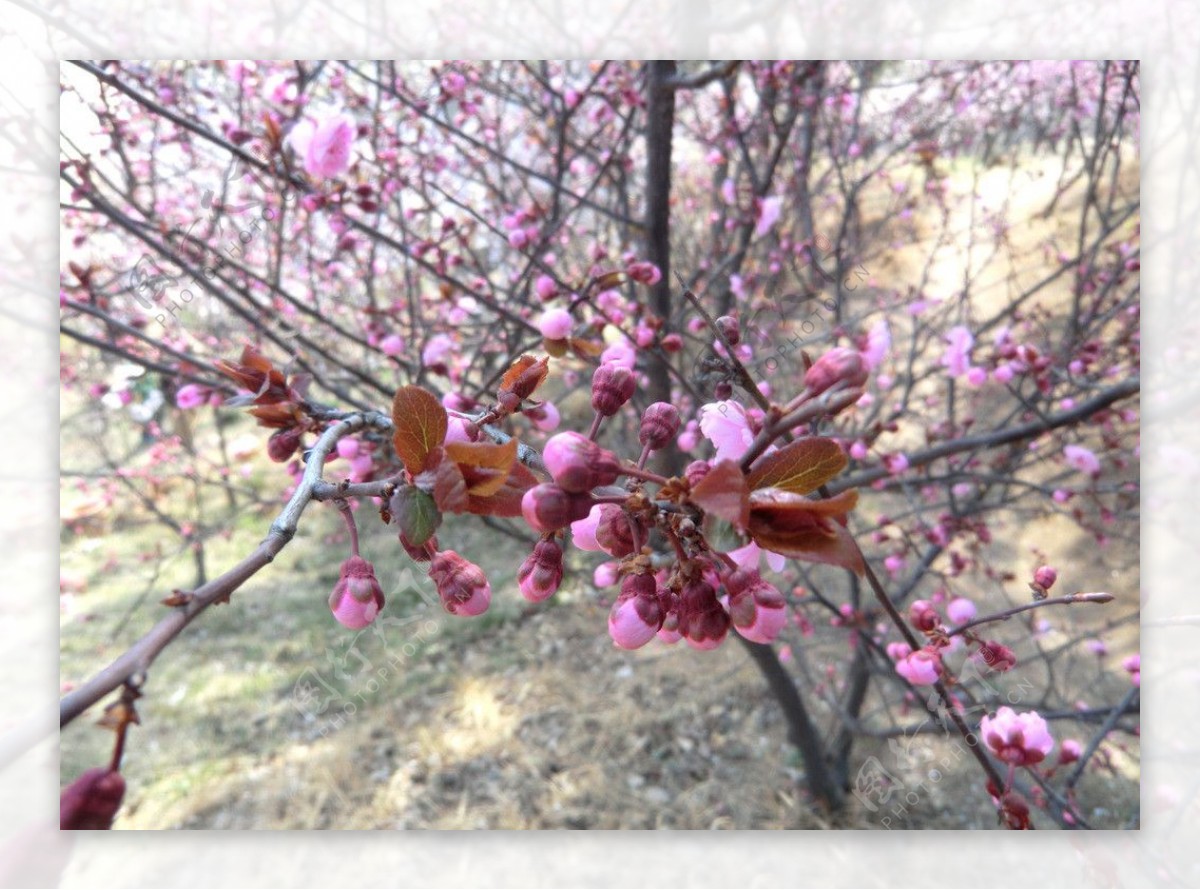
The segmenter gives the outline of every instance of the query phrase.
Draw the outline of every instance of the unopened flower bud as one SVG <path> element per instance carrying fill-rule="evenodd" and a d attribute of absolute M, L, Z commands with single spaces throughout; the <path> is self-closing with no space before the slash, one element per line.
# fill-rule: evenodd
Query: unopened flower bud
<path fill-rule="evenodd" d="M 661 338 L 660 344 L 661 348 L 669 354 L 675 354 L 679 352 L 683 349 L 683 340 L 679 333 L 671 332 Z"/>
<path fill-rule="evenodd" d="M 644 536 L 639 522 L 615 504 L 603 504 L 600 509 L 600 516 L 596 529 L 596 541 L 605 552 L 616 558 L 623 558 L 639 551 L 642 545 Z M 636 540 L 634 534 L 635 528 L 638 533 Z"/>
<path fill-rule="evenodd" d="M 722 316 L 716 319 L 716 326 L 730 346 L 737 346 L 740 341 L 740 327 L 737 319 L 731 316 Z"/>
<path fill-rule="evenodd" d="M 559 530 L 571 523 L 586 518 L 593 505 L 592 499 L 585 494 L 574 494 L 553 483 L 542 483 L 526 491 L 522 499 L 522 513 L 527 523 L 542 534 Z"/>
<path fill-rule="evenodd" d="M 739 568 L 729 573 L 723 581 L 729 594 L 729 616 L 736 630 L 744 637 L 754 642 L 769 643 L 776 639 L 787 621 L 786 601 L 778 589 L 764 580 L 756 570 Z"/>
<path fill-rule="evenodd" d="M 520 591 L 525 598 L 532 602 L 539 602 L 549 597 L 558 589 L 563 577 L 563 552 L 558 543 L 551 538 L 543 538 L 534 547 L 531 553 L 520 566 L 517 576 Z"/>
<path fill-rule="evenodd" d="M 714 387 L 714 398 L 718 401 L 724 401 L 728 400 L 732 397 L 733 391 L 732 384 L 728 381 L 721 380 Z"/>
<path fill-rule="evenodd" d="M 267 444 L 268 457 L 274 462 L 283 463 L 290 459 L 298 448 L 302 435 L 302 430 L 296 427 L 284 429 L 279 429 L 269 437 Z"/>
<path fill-rule="evenodd" d="M 981 644 L 978 655 L 991 670 L 999 672 L 1006 672 L 1014 667 L 1016 663 L 1015 655 L 1012 650 L 995 641 L 987 641 Z"/>
<path fill-rule="evenodd" d="M 457 615 L 476 616 L 486 611 L 490 604 L 491 594 L 490 585 L 481 568 L 450 549 L 436 553 L 431 561 L 429 576 L 434 581 L 446 612 Z"/>
<path fill-rule="evenodd" d="M 649 406 L 643 415 L 639 431 L 639 441 L 644 446 L 657 450 L 664 448 L 679 431 L 681 424 L 681 420 L 678 410 L 674 405 L 664 402 L 656 402 Z"/>
<path fill-rule="evenodd" d="M 730 617 L 720 603 L 712 586 L 704 581 L 695 581 L 685 586 L 682 591 L 678 610 L 679 630 L 686 641 L 694 648 L 705 650 L 717 648 L 724 639 L 730 626 Z"/>
<path fill-rule="evenodd" d="M 1034 579 L 1035 583 L 1044 590 L 1048 590 L 1053 586 L 1057 579 L 1057 572 L 1052 566 L 1041 566 L 1035 572 Z"/>
<path fill-rule="evenodd" d="M 60 799 L 60 830 L 109 830 L 121 805 L 126 787 L 125 780 L 120 773 L 107 767 L 100 767 L 87 770 L 61 792 Z"/>
<path fill-rule="evenodd" d="M 661 272 L 656 265 L 650 262 L 641 261 L 630 263 L 627 267 L 626 272 L 632 280 L 643 284 L 652 285 L 658 283 L 662 276 Z"/>
<path fill-rule="evenodd" d="M 592 387 L 592 407 L 599 413 L 607 417 L 616 413 L 633 395 L 636 388 L 636 380 L 630 368 L 611 362 L 600 364 L 593 376 Z"/>
<path fill-rule="evenodd" d="M 557 484 L 567 492 L 584 493 L 598 486 L 613 484 L 620 474 L 620 464 L 615 455 L 576 432 L 564 432 L 551 437 L 543 452 L 543 462 Z"/>
<path fill-rule="evenodd" d="M 695 487 L 711 470 L 711 466 L 707 461 L 701 460 L 690 462 L 685 469 L 685 476 L 690 486 Z"/>
<path fill-rule="evenodd" d="M 1082 754 L 1082 747 L 1079 741 L 1074 739 L 1064 739 L 1061 744 L 1058 761 L 1060 765 L 1066 765 L 1078 761 Z"/>
<path fill-rule="evenodd" d="M 844 382 L 851 387 L 859 387 L 866 383 L 868 376 L 868 370 L 860 352 L 849 348 L 839 347 L 830 350 L 820 357 L 805 374 L 804 383 L 810 394 L 814 396 L 821 394 L 836 384 Z"/>
<path fill-rule="evenodd" d="M 914 626 L 924 632 L 934 630 L 941 623 L 940 615 L 928 600 L 917 600 L 912 603 L 909 610 L 909 617 Z"/>
<path fill-rule="evenodd" d="M 922 648 L 903 657 L 896 664 L 896 672 L 914 685 L 933 685 L 938 681 L 941 671 L 941 658 L 937 652 L 928 648 Z"/>
<path fill-rule="evenodd" d="M 621 586 L 621 592 L 610 613 L 608 624 L 610 636 L 618 647 L 625 649 L 636 649 L 648 643 L 659 631 L 663 624 L 664 616 L 654 575 L 627 575 Z"/>
<path fill-rule="evenodd" d="M 329 598 L 329 605 L 336 620 L 348 629 L 359 630 L 370 625 L 385 604 L 383 592 L 374 574 L 372 563 L 357 556 L 352 556 L 342 564 L 340 577 Z"/>

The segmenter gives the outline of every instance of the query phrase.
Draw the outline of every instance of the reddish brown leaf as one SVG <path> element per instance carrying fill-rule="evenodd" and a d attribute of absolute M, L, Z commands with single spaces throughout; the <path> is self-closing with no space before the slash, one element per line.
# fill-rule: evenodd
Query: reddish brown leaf
<path fill-rule="evenodd" d="M 396 452 L 409 472 L 414 475 L 421 471 L 430 452 L 443 444 L 448 428 L 448 418 L 445 410 L 434 395 L 421 387 L 409 385 L 399 388 L 393 400 L 392 415 L 395 428 L 393 442 Z"/>
<path fill-rule="evenodd" d="M 523 355 L 515 361 L 505 373 L 499 385 L 499 392 L 512 392 L 521 400 L 528 399 L 544 381 L 548 374 L 548 356 L 537 359 L 529 355 Z"/>
<path fill-rule="evenodd" d="M 438 509 L 445 512 L 460 513 L 466 511 L 468 504 L 466 482 L 457 464 L 450 460 L 442 460 L 415 480 L 421 488 L 428 484 L 428 477 L 432 475 L 432 495 Z"/>
<path fill-rule="evenodd" d="M 745 477 L 735 461 L 725 460 L 716 464 L 691 491 L 690 497 L 691 501 L 709 513 L 731 522 L 739 528 L 745 528 L 748 520 L 749 512 L 749 491 Z"/>
<path fill-rule="evenodd" d="M 808 437 L 790 443 L 776 452 L 761 457 L 752 468 L 747 477 L 747 484 L 751 490 L 774 488 L 797 494 L 808 494 L 835 477 L 846 467 L 848 461 L 840 446 L 831 439 L 820 437 Z"/>
<path fill-rule="evenodd" d="M 453 442 L 445 445 L 446 456 L 457 464 L 465 480 L 467 494 L 480 497 L 489 497 L 503 486 L 511 469 L 516 462 L 518 443 L 514 437 L 502 445 L 482 442 L 478 443 Z"/>
<path fill-rule="evenodd" d="M 751 493 L 748 530 L 751 537 L 760 547 L 794 558 L 845 567 L 861 575 L 864 571 L 861 552 L 843 524 L 847 513 L 857 503 L 857 491 L 850 490 L 830 499 L 815 500 L 777 489 L 764 489 Z"/>
<path fill-rule="evenodd" d="M 218 370 L 231 378 L 242 388 L 250 391 L 253 395 L 253 401 L 259 405 L 272 405 L 289 400 L 292 396 L 284 374 L 273 367 L 270 361 L 253 347 L 248 345 L 243 350 L 239 363 L 235 363 L 219 360 L 215 363 Z"/>
<path fill-rule="evenodd" d="M 800 533 L 789 535 L 780 535 L 765 531 L 754 531 L 752 522 L 751 537 L 760 547 L 792 558 L 847 568 L 861 577 L 865 571 L 861 552 L 848 530 L 837 523 L 831 523 L 829 533 Z"/>
<path fill-rule="evenodd" d="M 490 515 L 504 517 L 515 517 L 521 515 L 521 503 L 523 496 L 527 490 L 538 484 L 538 479 L 521 463 L 515 461 L 501 487 L 488 497 L 470 496 L 467 512 L 479 515 Z"/>

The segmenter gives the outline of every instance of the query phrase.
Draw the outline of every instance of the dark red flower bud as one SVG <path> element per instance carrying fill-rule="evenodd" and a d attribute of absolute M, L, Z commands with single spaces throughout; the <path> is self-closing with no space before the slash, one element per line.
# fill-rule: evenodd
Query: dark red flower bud
<path fill-rule="evenodd" d="M 730 626 L 730 617 L 720 603 L 713 587 L 705 581 L 696 581 L 683 586 L 678 609 L 678 630 L 690 646 L 704 650 L 717 648 L 724 639 Z"/>
<path fill-rule="evenodd" d="M 457 615 L 476 616 L 486 611 L 490 604 L 491 592 L 490 585 L 481 568 L 450 549 L 436 553 L 431 562 L 429 574 L 436 586 L 444 607 L 449 613 Z"/>
<path fill-rule="evenodd" d="M 272 461 L 282 463 L 290 459 L 297 449 L 301 440 L 302 431 L 298 428 L 279 429 L 269 437 L 267 445 L 268 456 Z"/>
<path fill-rule="evenodd" d="M 1035 572 L 1034 580 L 1036 584 L 1044 590 L 1049 590 L 1055 583 L 1057 579 L 1057 572 L 1052 566 L 1041 566 Z"/>
<path fill-rule="evenodd" d="M 666 447 L 679 431 L 681 424 L 680 414 L 674 405 L 664 402 L 656 402 L 649 406 L 643 414 L 639 431 L 639 440 L 642 445 L 657 450 Z"/>
<path fill-rule="evenodd" d="M 977 654 L 991 670 L 999 672 L 1006 672 L 1014 667 L 1016 663 L 1015 655 L 1011 649 L 995 641 L 985 641 L 980 647 Z"/>
<path fill-rule="evenodd" d="M 558 589 L 564 573 L 562 548 L 551 538 L 543 538 L 534 547 L 531 553 L 520 566 L 517 576 L 520 591 L 525 598 L 532 602 L 539 602 L 549 597 Z"/>
<path fill-rule="evenodd" d="M 613 484 L 620 474 L 620 463 L 616 456 L 577 432 L 564 432 L 551 437 L 543 452 L 543 462 L 557 484 L 567 492 L 584 493 L 598 486 Z"/>
<path fill-rule="evenodd" d="M 119 772 L 106 767 L 89 769 L 60 793 L 60 830 L 109 830 L 121 805 L 126 787 L 125 780 Z"/>
<path fill-rule="evenodd" d="M 329 598 L 329 605 L 336 620 L 348 629 L 359 630 L 371 624 L 385 603 L 383 592 L 374 574 L 372 564 L 359 556 L 352 556 L 342 564 L 340 577 Z"/>
<path fill-rule="evenodd" d="M 559 530 L 571 523 L 586 517 L 594 503 L 591 497 L 585 494 L 570 493 L 555 483 L 542 483 L 526 491 L 522 499 L 522 513 L 527 523 L 538 532 L 547 533 Z"/>
<path fill-rule="evenodd" d="M 622 558 L 640 551 L 645 539 L 645 534 L 639 521 L 629 515 L 619 507 L 613 504 L 603 504 L 600 509 L 600 517 L 597 524 L 595 537 L 597 542 L 603 550 L 613 557 Z M 636 540 L 634 533 L 635 529 L 637 533 Z"/>
<path fill-rule="evenodd" d="M 605 416 L 611 416 L 632 398 L 636 388 L 636 379 L 630 369 L 614 362 L 606 362 L 598 367 L 593 376 L 592 387 L 592 407 L 599 413 Z"/>
<path fill-rule="evenodd" d="M 719 401 L 725 401 L 731 398 L 733 394 L 733 389 L 732 385 L 729 381 L 721 380 L 714 387 L 714 398 Z"/>
<path fill-rule="evenodd" d="M 913 624 L 920 630 L 924 632 L 933 630 L 938 627 L 941 622 L 941 616 L 928 600 L 917 600 L 912 603 L 909 610 L 909 617 Z"/>
<path fill-rule="evenodd" d="M 722 316 L 716 319 L 716 326 L 730 346 L 735 346 L 739 344 L 740 340 L 740 327 L 737 319 L 731 316 Z"/>

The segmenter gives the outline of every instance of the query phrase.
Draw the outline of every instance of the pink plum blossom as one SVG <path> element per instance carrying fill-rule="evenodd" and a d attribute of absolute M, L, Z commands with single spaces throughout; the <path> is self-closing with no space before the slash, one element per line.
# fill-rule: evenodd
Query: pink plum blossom
<path fill-rule="evenodd" d="M 422 361 L 425 366 L 432 366 L 443 364 L 446 357 L 454 348 L 454 342 L 447 334 L 437 334 L 430 339 L 424 348 L 422 354 Z"/>
<path fill-rule="evenodd" d="M 952 377 L 958 377 L 966 374 L 970 366 L 969 355 L 974 342 L 973 336 L 965 326 L 956 326 L 947 333 L 946 338 L 949 345 L 942 357 L 941 361 Z"/>
<path fill-rule="evenodd" d="M 867 336 L 867 346 L 862 352 L 862 358 L 869 371 L 873 371 L 881 365 L 891 347 L 891 341 L 890 332 L 886 320 L 880 318 L 871 328 Z"/>
<path fill-rule="evenodd" d="M 1079 472 L 1091 475 L 1099 474 L 1101 467 L 1099 460 L 1093 452 L 1085 447 L 1077 445 L 1066 445 L 1062 451 L 1068 465 Z"/>
<path fill-rule="evenodd" d="M 745 409 L 742 405 L 733 401 L 705 404 L 700 411 L 701 418 L 699 423 L 701 432 L 717 448 L 715 460 L 738 460 L 746 451 L 754 438 Z"/>
<path fill-rule="evenodd" d="M 755 237 L 761 237 L 771 230 L 779 219 L 782 211 L 782 198 L 777 196 L 770 196 L 761 200 L 759 207 L 759 212 L 755 230 Z"/>
<path fill-rule="evenodd" d="M 385 355 L 394 356 L 401 354 L 404 350 L 405 346 L 405 341 L 400 335 L 392 333 L 388 335 L 381 340 L 379 344 L 379 348 Z"/>
<path fill-rule="evenodd" d="M 538 327 L 544 337 L 550 340 L 563 340 L 568 337 L 573 326 L 573 318 L 565 308 L 557 307 L 547 310 L 543 313 L 538 322 Z"/>
<path fill-rule="evenodd" d="M 208 391 L 205 387 L 195 384 L 187 384 L 179 389 L 176 395 L 176 406 L 185 410 L 195 408 L 204 404 L 208 399 Z"/>
<path fill-rule="evenodd" d="M 340 113 L 327 116 L 314 123 L 306 119 L 297 124 L 289 135 L 288 140 L 298 154 L 303 154 L 305 170 L 312 176 L 329 179 L 335 178 L 345 172 L 350 165 L 352 145 L 356 136 L 356 124 L 349 114 Z"/>
<path fill-rule="evenodd" d="M 899 674 L 914 685 L 932 685 L 937 682 L 940 675 L 940 656 L 934 651 L 923 648 L 907 655 L 896 663 L 896 669 Z"/>
<path fill-rule="evenodd" d="M 557 286 L 553 278 L 545 273 L 537 277 L 534 284 L 534 288 L 537 295 L 542 301 L 547 301 L 554 297 L 558 290 Z"/>
<path fill-rule="evenodd" d="M 976 617 L 977 611 L 975 604 L 969 599 L 962 597 L 957 597 L 949 602 L 946 607 L 946 613 L 948 618 L 956 625 L 964 624 L 972 620 Z"/>
<path fill-rule="evenodd" d="M 1043 761 L 1053 748 L 1054 742 L 1044 719 L 1034 711 L 1018 714 L 1005 705 L 999 709 L 995 717 L 985 716 L 981 721 L 980 734 L 986 744 L 1001 761 L 1019 766 L 1033 765 Z"/>

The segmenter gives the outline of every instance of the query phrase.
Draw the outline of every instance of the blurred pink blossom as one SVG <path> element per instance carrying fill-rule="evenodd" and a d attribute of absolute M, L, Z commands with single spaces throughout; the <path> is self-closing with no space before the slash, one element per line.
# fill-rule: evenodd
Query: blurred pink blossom
<path fill-rule="evenodd" d="M 732 400 L 703 405 L 700 410 L 700 431 L 717 448 L 715 461 L 738 459 L 745 453 L 754 438 L 744 407 Z"/>

